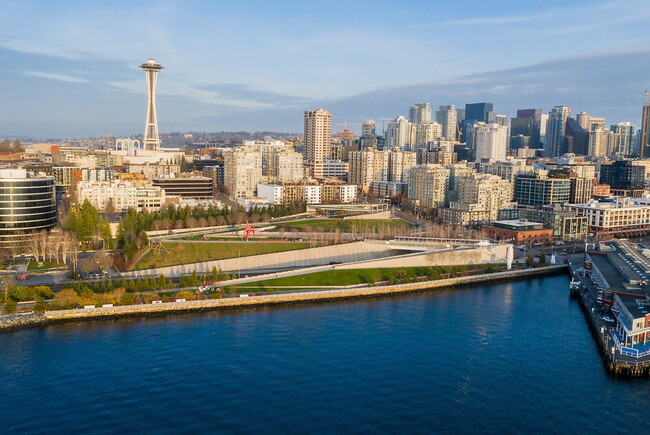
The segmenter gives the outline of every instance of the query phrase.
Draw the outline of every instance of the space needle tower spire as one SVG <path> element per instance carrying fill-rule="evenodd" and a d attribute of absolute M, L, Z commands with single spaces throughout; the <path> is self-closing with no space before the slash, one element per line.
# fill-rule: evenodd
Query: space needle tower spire
<path fill-rule="evenodd" d="M 156 62 L 155 59 L 151 59 L 139 66 L 145 73 L 147 82 L 148 94 L 147 117 L 146 116 L 145 130 L 143 144 L 144 149 L 151 150 L 159 150 L 160 146 L 160 139 L 158 129 L 156 108 L 155 99 L 155 92 L 157 75 L 164 67 Z"/>

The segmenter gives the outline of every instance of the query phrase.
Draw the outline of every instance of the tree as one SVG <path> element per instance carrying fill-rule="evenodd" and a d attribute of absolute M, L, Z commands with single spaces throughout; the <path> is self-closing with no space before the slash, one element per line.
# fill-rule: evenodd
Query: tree
<path fill-rule="evenodd" d="M 105 271 L 109 270 L 113 265 L 113 258 L 106 250 L 102 249 L 94 253 L 92 257 L 95 262 L 101 271 Z"/>
<path fill-rule="evenodd" d="M 17 306 L 17 302 L 14 300 L 10 298 L 5 303 L 4 308 L 4 312 L 8 314 L 14 313 L 16 310 Z"/>
<path fill-rule="evenodd" d="M 542 251 L 540 254 L 539 259 L 539 264 L 545 265 L 546 264 L 547 264 L 546 258 L 546 254 Z"/>
<path fill-rule="evenodd" d="M 530 267 L 533 267 L 534 265 L 534 258 L 532 253 L 529 253 L 526 260 L 526 265 Z"/>
<path fill-rule="evenodd" d="M 46 308 L 46 304 L 43 297 L 39 296 L 36 298 L 36 302 L 34 306 L 33 311 L 38 313 L 39 312 L 44 312 Z"/>

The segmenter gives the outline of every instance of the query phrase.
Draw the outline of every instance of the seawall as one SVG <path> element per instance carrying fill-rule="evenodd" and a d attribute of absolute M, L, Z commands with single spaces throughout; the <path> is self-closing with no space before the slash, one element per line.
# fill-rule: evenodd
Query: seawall
<path fill-rule="evenodd" d="M 352 299 L 388 296 L 402 293 L 417 292 L 494 281 L 503 281 L 550 274 L 565 273 L 568 268 L 564 265 L 502 272 L 413 283 L 384 286 L 288 293 L 258 296 L 150 304 L 53 311 L 37 314 L 18 316 L 7 316 L 0 319 L 0 332 L 8 332 L 33 327 L 38 327 L 56 323 L 106 318 L 159 316 L 169 314 L 208 311 L 226 309 L 242 309 L 258 307 L 302 303 L 325 302 Z"/>

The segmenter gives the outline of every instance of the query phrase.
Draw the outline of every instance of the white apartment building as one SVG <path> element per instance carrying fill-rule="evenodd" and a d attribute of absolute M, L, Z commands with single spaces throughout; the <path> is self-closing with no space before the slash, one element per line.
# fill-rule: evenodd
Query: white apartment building
<path fill-rule="evenodd" d="M 305 203 L 310 204 L 318 204 L 322 203 L 322 193 L 323 187 L 319 184 L 313 185 L 307 184 L 302 186 L 302 199 Z"/>
<path fill-rule="evenodd" d="M 77 184 L 78 190 L 79 201 L 82 202 L 88 199 L 99 211 L 106 210 L 110 203 L 115 211 L 122 212 L 132 207 L 139 211 L 152 211 L 159 210 L 165 203 L 165 191 L 159 187 L 148 185 L 137 185 L 130 182 L 112 180 L 100 182 L 86 181 L 82 181 Z"/>
<path fill-rule="evenodd" d="M 326 200 L 329 202 L 333 201 L 339 203 L 351 203 L 357 200 L 357 186 L 349 184 L 317 184 L 310 182 L 302 183 L 264 184 L 258 184 L 257 189 L 259 198 L 268 201 L 269 204 L 280 204 L 291 201 L 301 201 L 310 204 L 321 204 Z M 327 195 L 324 194 L 327 189 Z"/>
<path fill-rule="evenodd" d="M 588 231 L 598 235 L 601 238 L 634 236 L 639 235 L 644 235 L 650 233 L 650 206 L 644 198 L 619 198 L 612 202 L 600 202 L 592 200 L 584 204 L 567 204 L 563 207 L 567 210 L 575 212 L 577 216 L 587 216 Z"/>
<path fill-rule="evenodd" d="M 323 167 L 323 178 L 328 178 L 347 179 L 349 167 L 349 163 L 334 159 L 325 159 Z"/>
<path fill-rule="evenodd" d="M 476 155 L 475 162 L 480 162 L 484 160 L 504 160 L 506 156 L 506 152 L 508 144 L 508 126 L 500 125 L 495 123 L 489 124 L 480 122 L 474 124 L 473 135 L 473 139 L 476 151 Z"/>
<path fill-rule="evenodd" d="M 357 201 L 357 186 L 350 184 L 342 184 L 337 186 L 338 188 L 339 198 L 341 203 L 351 203 Z"/>
<path fill-rule="evenodd" d="M 411 150 L 415 144 L 416 134 L 416 130 L 415 125 L 402 116 L 399 116 L 389 123 L 386 131 L 386 135 L 384 149 L 390 149 Z"/>
<path fill-rule="evenodd" d="M 224 152 L 224 183 L 231 197 L 235 198 L 240 197 L 251 197 L 255 196 L 256 187 L 262 178 L 262 154 L 258 151 L 249 151 L 245 149 L 232 149 Z"/>
<path fill-rule="evenodd" d="M 282 185 L 274 184 L 257 184 L 257 192 L 258 198 L 264 199 L 268 200 L 268 203 L 272 205 L 281 204 L 283 203 L 284 188 Z"/>

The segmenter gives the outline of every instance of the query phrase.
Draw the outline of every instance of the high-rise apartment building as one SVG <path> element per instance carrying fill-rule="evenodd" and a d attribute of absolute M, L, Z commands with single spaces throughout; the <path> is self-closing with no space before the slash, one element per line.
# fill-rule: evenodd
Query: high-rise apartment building
<path fill-rule="evenodd" d="M 415 125 L 402 116 L 399 116 L 389 123 L 386 131 L 386 135 L 384 149 L 399 149 L 409 151 L 415 145 L 416 133 Z"/>
<path fill-rule="evenodd" d="M 586 112 L 580 112 L 576 117 L 576 121 L 580 127 L 587 131 L 591 130 L 590 129 L 590 115 Z"/>
<path fill-rule="evenodd" d="M 604 157 L 608 155 L 607 150 L 607 132 L 601 129 L 596 130 L 592 130 L 588 132 L 589 137 L 588 148 L 588 155 L 594 157 Z"/>
<path fill-rule="evenodd" d="M 615 153 L 615 155 L 628 157 L 634 155 L 634 143 L 636 127 L 629 122 L 622 122 L 617 124 L 610 126 L 610 130 L 615 133 L 618 133 L 620 137 L 619 144 L 619 149 Z"/>
<path fill-rule="evenodd" d="M 365 120 L 361 127 L 361 137 L 360 141 L 361 149 L 365 149 L 375 147 L 377 146 L 376 124 L 374 120 Z"/>
<path fill-rule="evenodd" d="M 444 105 L 440 106 L 438 111 L 436 111 L 436 122 L 441 125 L 442 132 L 442 136 L 447 140 L 452 140 L 454 141 L 458 139 L 457 135 L 458 127 L 457 123 L 458 121 L 457 115 L 457 111 L 454 105 Z"/>
<path fill-rule="evenodd" d="M 568 106 L 555 106 L 549 114 L 547 134 L 547 145 L 545 149 L 546 156 L 553 157 L 567 153 L 567 144 L 565 139 L 566 125 L 567 120 L 570 116 L 571 110 Z"/>
<path fill-rule="evenodd" d="M 446 194 L 448 187 L 450 170 L 441 166 L 433 165 L 418 166 L 411 169 L 409 177 L 408 195 L 414 202 L 417 207 L 431 208 L 432 207 L 441 207 L 445 206 Z"/>
<path fill-rule="evenodd" d="M 415 150 L 429 150 L 428 145 L 433 142 L 441 139 L 442 135 L 442 126 L 438 122 L 434 121 L 432 122 L 428 122 L 415 125 L 416 131 Z"/>
<path fill-rule="evenodd" d="M 262 178 L 262 156 L 261 152 L 255 150 L 237 149 L 224 152 L 224 183 L 230 196 L 235 198 L 240 197 L 251 197 L 255 196 L 257 184 L 261 182 Z"/>
<path fill-rule="evenodd" d="M 451 202 L 449 207 L 440 210 L 439 215 L 444 222 L 453 224 L 472 225 L 489 222 L 497 219 L 499 210 L 511 206 L 512 183 L 498 176 L 486 174 L 476 174 L 458 179 L 457 201 Z"/>
<path fill-rule="evenodd" d="M 364 137 L 376 136 L 376 124 L 374 120 L 364 120 L 361 127 L 361 136 Z"/>
<path fill-rule="evenodd" d="M 474 125 L 473 134 L 476 154 L 475 161 L 480 162 L 486 160 L 505 160 L 508 141 L 508 129 L 507 125 L 500 125 L 495 123 L 489 124 L 479 122 Z"/>
<path fill-rule="evenodd" d="M 605 128 L 605 118 L 601 117 L 590 117 L 589 120 L 589 131 L 604 130 Z"/>
<path fill-rule="evenodd" d="M 311 177 L 316 178 L 323 178 L 323 167 L 325 159 L 329 158 L 332 138 L 332 120 L 331 113 L 323 109 L 317 109 L 304 112 L 304 138 L 303 151 L 304 163 Z"/>
<path fill-rule="evenodd" d="M 350 183 L 360 186 L 363 191 L 367 192 L 374 183 L 378 181 L 395 182 L 408 182 L 408 171 L 416 165 L 416 153 L 396 150 L 385 151 L 369 150 L 364 150 L 350 153 L 349 175 L 348 179 Z"/>
<path fill-rule="evenodd" d="M 414 124 L 422 124 L 426 123 L 431 122 L 431 108 L 430 103 L 419 103 L 409 108 L 409 121 Z"/>

